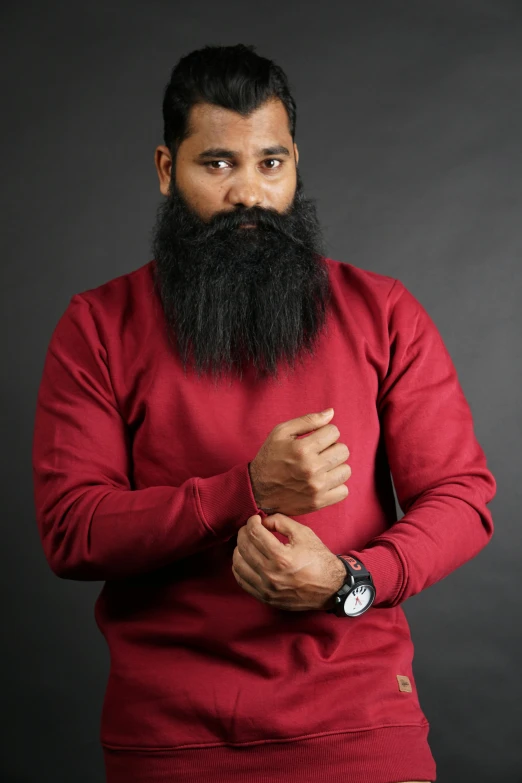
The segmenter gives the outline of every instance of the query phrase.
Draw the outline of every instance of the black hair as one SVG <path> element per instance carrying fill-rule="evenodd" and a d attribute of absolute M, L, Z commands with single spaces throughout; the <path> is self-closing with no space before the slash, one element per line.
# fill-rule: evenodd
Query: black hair
<path fill-rule="evenodd" d="M 291 94 L 287 78 L 282 68 L 272 61 L 255 53 L 253 45 L 238 44 L 231 46 L 207 46 L 191 52 L 180 59 L 171 72 L 170 80 L 165 89 L 163 103 L 164 141 L 174 160 L 180 143 L 189 136 L 191 131 L 188 121 L 190 109 L 197 103 L 211 103 L 238 112 L 245 117 L 269 99 L 280 99 L 286 108 L 292 141 L 295 137 L 296 115 L 296 104 Z"/>

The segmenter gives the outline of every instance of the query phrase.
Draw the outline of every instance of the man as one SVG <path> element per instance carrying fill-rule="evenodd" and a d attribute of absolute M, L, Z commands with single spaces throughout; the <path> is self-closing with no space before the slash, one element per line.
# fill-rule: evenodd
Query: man
<path fill-rule="evenodd" d="M 494 526 L 487 506 L 497 487 L 474 433 L 472 417 L 449 354 L 429 314 L 399 280 L 325 258 L 314 203 L 305 196 L 298 170 L 295 105 L 282 69 L 244 45 L 199 49 L 178 61 L 163 98 L 164 143 L 155 150 L 155 163 L 163 196 L 153 233 L 154 259 L 136 270 L 73 297 L 51 336 L 38 397 L 33 452 L 37 520 L 47 561 L 58 577 L 106 582 L 95 605 L 96 621 L 111 650 L 111 669 L 103 708 L 101 734 L 108 783 L 143 781 L 345 781 L 375 783 L 435 780 L 435 767 L 412 673 L 413 647 L 401 603 L 448 574 L 487 545 Z M 390 469 L 404 516 L 397 522 Z"/>

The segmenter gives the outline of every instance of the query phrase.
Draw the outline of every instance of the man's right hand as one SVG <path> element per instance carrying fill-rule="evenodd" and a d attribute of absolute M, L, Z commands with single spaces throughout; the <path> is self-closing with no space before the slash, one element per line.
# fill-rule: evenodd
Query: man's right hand
<path fill-rule="evenodd" d="M 351 475 L 351 468 L 346 462 L 350 452 L 345 444 L 336 442 L 340 436 L 340 430 L 333 424 L 329 423 L 333 415 L 331 408 L 329 414 L 312 413 L 277 424 L 270 433 L 249 466 L 250 476 L 255 500 L 259 507 L 268 514 L 279 512 L 290 516 L 308 513 L 334 504 L 346 498 L 349 492 L 345 483 Z M 297 439 L 298 435 L 310 433 L 307 437 Z"/>

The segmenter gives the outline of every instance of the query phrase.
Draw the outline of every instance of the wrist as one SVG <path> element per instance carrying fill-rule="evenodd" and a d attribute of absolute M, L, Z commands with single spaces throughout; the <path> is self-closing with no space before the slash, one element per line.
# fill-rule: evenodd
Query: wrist
<path fill-rule="evenodd" d="M 334 554 L 332 562 L 332 569 L 330 579 L 331 594 L 325 603 L 323 608 L 327 610 L 332 609 L 335 604 L 336 595 L 344 583 L 346 576 L 346 570 L 341 560 Z"/>
<path fill-rule="evenodd" d="M 253 495 L 256 502 L 259 507 L 261 507 L 261 499 L 257 484 L 257 480 L 255 472 L 255 467 L 252 462 L 248 462 L 248 471 Z"/>
<path fill-rule="evenodd" d="M 258 508 L 268 514 L 272 513 L 276 511 L 276 507 L 268 507 L 264 505 L 264 498 L 259 486 L 260 482 L 256 472 L 255 466 L 252 461 L 247 464 L 253 496 Z"/>

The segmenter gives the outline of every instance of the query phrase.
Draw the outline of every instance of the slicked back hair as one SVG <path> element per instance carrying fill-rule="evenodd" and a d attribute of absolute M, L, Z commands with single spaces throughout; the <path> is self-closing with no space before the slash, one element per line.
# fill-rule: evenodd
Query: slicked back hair
<path fill-rule="evenodd" d="M 164 142 L 170 151 L 174 161 L 181 142 L 190 136 L 189 115 L 191 108 L 198 103 L 208 103 L 232 110 L 246 117 L 269 99 L 280 99 L 287 111 L 291 138 L 295 140 L 296 114 L 296 104 L 291 94 L 287 78 L 282 68 L 270 60 L 257 54 L 253 45 L 238 44 L 231 46 L 207 46 L 191 52 L 180 59 L 171 72 L 170 80 L 165 89 L 163 103 Z"/>

